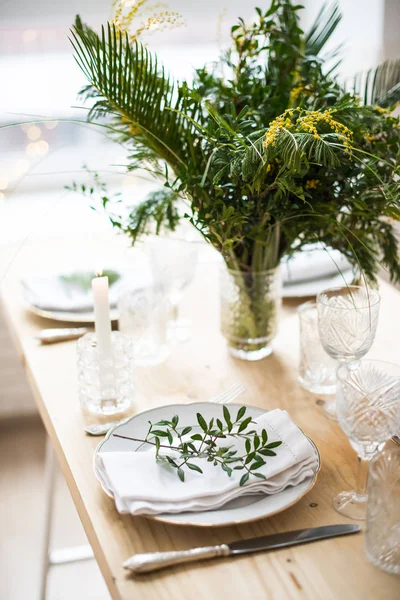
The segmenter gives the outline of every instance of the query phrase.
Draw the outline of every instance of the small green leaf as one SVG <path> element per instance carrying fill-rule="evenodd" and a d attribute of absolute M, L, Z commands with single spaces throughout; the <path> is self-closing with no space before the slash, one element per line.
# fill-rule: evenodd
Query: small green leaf
<path fill-rule="evenodd" d="M 254 438 L 254 448 L 257 449 L 260 445 L 260 439 L 258 435 L 255 435 Z"/>
<path fill-rule="evenodd" d="M 249 473 L 247 472 L 241 477 L 239 485 L 241 486 L 245 485 L 245 484 L 249 479 Z"/>
<path fill-rule="evenodd" d="M 222 468 L 226 473 L 227 471 L 229 478 L 232 474 L 232 469 L 225 464 L 221 464 Z"/>
<path fill-rule="evenodd" d="M 262 431 L 262 441 L 264 446 L 267 443 L 268 439 L 268 435 L 266 430 L 264 428 Z"/>
<path fill-rule="evenodd" d="M 209 423 L 209 430 L 212 430 L 214 423 L 214 418 L 212 418 Z"/>
<path fill-rule="evenodd" d="M 243 470 L 244 468 L 244 466 L 237 466 L 232 469 L 234 470 Z"/>
<path fill-rule="evenodd" d="M 227 407 L 224 404 L 223 408 L 223 412 L 224 418 L 228 426 L 231 424 L 231 416 L 229 411 Z"/>
<path fill-rule="evenodd" d="M 264 480 L 268 479 L 265 477 L 266 476 L 260 473 L 252 473 L 253 476 L 254 474 L 254 476 Z"/>
<path fill-rule="evenodd" d="M 264 448 L 266 449 L 261 449 L 260 448 L 259 453 L 265 456 L 276 456 L 276 453 L 271 450 Z"/>
<path fill-rule="evenodd" d="M 177 472 L 178 474 L 178 476 L 183 483 L 185 479 L 185 474 L 182 468 L 179 467 Z"/>
<path fill-rule="evenodd" d="M 282 443 L 282 441 L 275 441 L 277 442 L 273 442 L 267 445 L 266 448 L 272 449 L 273 448 L 279 447 Z"/>
<path fill-rule="evenodd" d="M 157 456 L 160 449 L 160 440 L 157 436 L 155 439 L 156 449 L 156 454 Z"/>
<path fill-rule="evenodd" d="M 167 430 L 168 440 L 170 445 L 174 444 L 173 443 L 173 437 L 170 430 Z"/>
<path fill-rule="evenodd" d="M 246 453 L 250 453 L 251 449 L 251 443 L 249 439 L 246 439 L 245 445 Z"/>
<path fill-rule="evenodd" d="M 173 423 L 174 427 L 176 427 L 179 421 L 179 417 L 178 415 L 174 415 L 172 419 L 172 425 Z"/>
<path fill-rule="evenodd" d="M 257 460 L 250 466 L 250 470 L 255 470 L 266 464 L 265 461 L 261 459 L 262 460 Z"/>
<path fill-rule="evenodd" d="M 251 452 L 247 457 L 245 461 L 245 464 L 247 464 L 253 460 L 255 456 L 255 452 Z"/>
<path fill-rule="evenodd" d="M 216 421 L 217 425 L 221 432 L 223 429 L 223 425 L 220 419 L 217 419 Z"/>
<path fill-rule="evenodd" d="M 207 424 L 203 417 L 200 413 L 197 413 L 197 420 L 200 426 L 204 432 L 207 432 Z"/>
<path fill-rule="evenodd" d="M 195 434 L 191 436 L 191 439 L 195 441 L 202 441 L 203 437 L 202 438 L 201 434 Z"/>
<path fill-rule="evenodd" d="M 154 426 L 170 426 L 171 423 L 170 422 L 165 420 L 161 420 L 156 423 L 154 423 Z M 149 423 L 150 424 L 151 424 L 150 420 Z"/>
<path fill-rule="evenodd" d="M 152 432 L 151 430 L 151 435 L 163 437 L 168 437 L 168 433 L 164 431 L 160 430 L 153 430 Z"/>
<path fill-rule="evenodd" d="M 246 411 L 247 410 L 245 406 L 242 406 L 238 411 L 236 418 L 236 421 L 238 421 L 245 415 Z"/>
<path fill-rule="evenodd" d="M 251 421 L 251 417 L 249 417 L 243 421 L 242 422 L 239 427 L 238 431 L 239 433 L 245 430 Z"/>
<path fill-rule="evenodd" d="M 186 465 L 188 468 L 194 471 L 198 472 L 202 474 L 203 473 L 202 469 L 195 464 L 187 462 Z"/>
<path fill-rule="evenodd" d="M 190 427 L 186 427 L 182 430 L 181 435 L 182 436 L 186 435 L 192 431 L 192 427 L 188 426 Z"/>

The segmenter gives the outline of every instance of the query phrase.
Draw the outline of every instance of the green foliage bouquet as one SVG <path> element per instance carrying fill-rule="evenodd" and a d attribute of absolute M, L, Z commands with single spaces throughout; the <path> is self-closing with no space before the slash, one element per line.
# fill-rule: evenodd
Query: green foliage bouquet
<path fill-rule="evenodd" d="M 165 186 L 131 209 L 129 216 L 116 214 L 106 193 L 101 194 L 114 225 L 135 240 L 152 227 L 174 229 L 181 218 L 186 219 L 221 253 L 229 269 L 242 275 L 240 290 L 245 317 L 231 337 L 263 338 L 273 330 L 274 312 L 265 285 L 255 285 L 256 275 L 275 268 L 283 257 L 316 240 L 343 252 L 368 280 L 374 280 L 380 263 L 389 270 L 392 280 L 400 281 L 400 268 L 392 220 L 400 220 L 400 164 L 400 123 L 393 111 L 400 96 L 400 61 L 389 61 L 365 74 L 358 74 L 351 83 L 341 84 L 336 75 L 340 48 L 327 54 L 324 48 L 342 18 L 336 2 L 322 8 L 308 34 L 298 26 L 301 7 L 288 0 L 272 0 L 267 10 L 258 9 L 255 23 L 247 24 L 241 18 L 231 29 L 232 45 L 214 65 L 196 69 L 192 83 L 175 81 L 166 73 L 157 58 L 127 30 L 130 19 L 119 16 L 96 33 L 77 17 L 72 33 L 75 58 L 90 83 L 81 93 L 94 102 L 88 117 L 92 122 L 106 116 L 109 133 L 130 148 L 130 170 L 144 167 L 163 180 Z"/>

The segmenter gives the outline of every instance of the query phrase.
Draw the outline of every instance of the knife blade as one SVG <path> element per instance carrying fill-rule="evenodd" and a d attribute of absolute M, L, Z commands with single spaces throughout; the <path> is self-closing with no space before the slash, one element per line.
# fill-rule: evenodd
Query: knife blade
<path fill-rule="evenodd" d="M 350 524 L 342 524 L 340 525 L 332 525 L 274 534 L 262 537 L 238 541 L 228 544 L 230 550 L 230 554 L 239 554 L 269 550 L 310 542 L 316 540 L 345 535 L 358 532 L 360 529 L 360 525 Z"/>
<path fill-rule="evenodd" d="M 359 525 L 351 524 L 338 524 L 281 533 L 238 541 L 228 544 L 191 549 L 182 551 L 160 552 L 136 554 L 123 563 L 123 567 L 130 570 L 135 574 L 146 573 L 178 564 L 218 557 L 224 557 L 241 554 L 272 550 L 310 542 L 323 539 L 357 533 L 361 530 Z"/>

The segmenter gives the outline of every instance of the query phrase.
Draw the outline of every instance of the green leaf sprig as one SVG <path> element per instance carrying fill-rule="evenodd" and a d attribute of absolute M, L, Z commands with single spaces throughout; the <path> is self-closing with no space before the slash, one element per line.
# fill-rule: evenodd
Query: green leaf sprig
<path fill-rule="evenodd" d="M 251 416 L 246 416 L 246 407 L 242 406 L 233 419 L 227 406 L 223 406 L 223 413 L 222 418 L 212 418 L 208 423 L 201 414 L 197 412 L 197 420 L 201 432 L 191 434 L 193 430 L 192 426 L 179 427 L 179 415 L 174 415 L 171 420 L 161 420 L 155 423 L 149 422 L 149 428 L 144 440 L 114 433 L 113 436 L 153 445 L 156 449 L 155 459 L 161 464 L 166 464 L 176 470 L 177 475 L 181 481 L 185 482 L 185 468 L 203 474 L 202 468 L 192 461 L 200 459 L 212 463 L 215 467 L 219 467 L 231 477 L 233 470 L 244 471 L 240 481 L 240 486 L 245 485 L 251 476 L 261 479 L 266 479 L 262 473 L 257 472 L 266 462 L 265 458 L 276 456 L 275 449 L 282 445 L 281 441 L 269 442 L 267 430 L 263 428 L 260 435 L 255 429 L 249 429 L 254 422 Z M 234 440 L 240 438 L 245 440 L 245 451 L 241 456 L 238 450 L 233 444 L 224 446 L 217 442 L 228 439 Z M 174 451 L 170 454 L 164 450 Z"/>

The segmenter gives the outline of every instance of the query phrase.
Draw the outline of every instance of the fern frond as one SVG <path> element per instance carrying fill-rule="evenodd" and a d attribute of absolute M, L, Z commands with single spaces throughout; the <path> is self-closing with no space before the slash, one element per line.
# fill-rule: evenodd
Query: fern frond
<path fill-rule="evenodd" d="M 90 112 L 89 119 L 110 113 L 121 117 L 121 133 L 128 132 L 153 150 L 156 155 L 177 169 L 185 166 L 194 129 L 192 123 L 183 117 L 189 102 L 182 92 L 183 88 L 172 79 L 158 63 L 157 57 L 150 52 L 140 42 L 130 43 L 127 35 L 122 33 L 109 23 L 103 28 L 100 36 L 77 18 L 73 28 L 71 42 L 74 48 L 76 61 L 91 85 L 83 90 L 85 97 L 95 98 L 96 102 Z M 191 99 L 191 114 L 198 118 L 201 114 L 200 104 Z"/>
<path fill-rule="evenodd" d="M 318 55 L 331 37 L 342 19 L 342 15 L 337 0 L 329 4 L 324 4 L 321 9 L 305 38 L 305 54 L 314 56 Z"/>
<path fill-rule="evenodd" d="M 355 75 L 351 82 L 347 82 L 347 86 L 356 94 L 361 97 L 362 101 L 366 105 L 370 104 L 384 107 L 388 107 L 400 101 L 400 59 L 395 60 L 388 60 L 377 67 L 371 69 L 366 72 L 360 72 Z"/>

